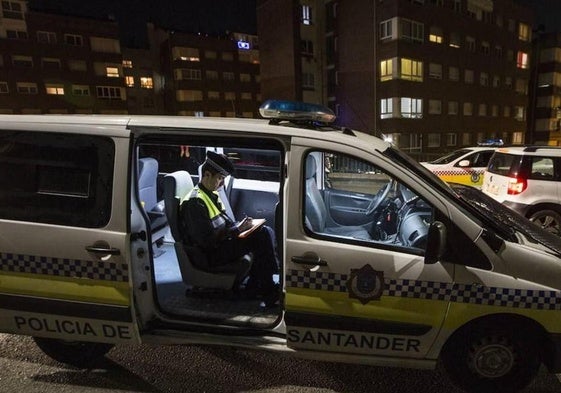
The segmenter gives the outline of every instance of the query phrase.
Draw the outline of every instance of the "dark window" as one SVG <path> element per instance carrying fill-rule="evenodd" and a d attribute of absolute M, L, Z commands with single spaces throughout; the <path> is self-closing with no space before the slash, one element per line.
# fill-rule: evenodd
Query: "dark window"
<path fill-rule="evenodd" d="M 5 132 L 0 138 L 0 218 L 5 219 L 27 221 L 61 225 L 94 228 L 103 227 L 108 223 L 111 213 L 112 183 L 113 179 L 114 145 L 111 139 L 105 137 L 33 132 Z"/>

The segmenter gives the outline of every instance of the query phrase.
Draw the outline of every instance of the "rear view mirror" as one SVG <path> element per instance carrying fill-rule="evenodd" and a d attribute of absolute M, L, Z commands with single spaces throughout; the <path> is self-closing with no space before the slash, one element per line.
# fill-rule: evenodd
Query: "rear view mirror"
<path fill-rule="evenodd" d="M 425 264 L 433 264 L 439 261 L 442 257 L 446 249 L 446 234 L 447 232 L 446 227 L 443 223 L 439 221 L 435 221 L 430 225 L 428 235 L 426 252 L 425 253 Z"/>

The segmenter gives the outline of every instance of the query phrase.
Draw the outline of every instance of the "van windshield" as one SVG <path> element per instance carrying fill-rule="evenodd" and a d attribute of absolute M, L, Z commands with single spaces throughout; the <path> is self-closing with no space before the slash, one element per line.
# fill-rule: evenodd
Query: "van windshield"
<path fill-rule="evenodd" d="M 449 196 L 450 200 L 458 204 L 482 223 L 505 239 L 515 242 L 514 233 L 519 232 L 529 239 L 548 248 L 561 257 L 561 244 L 558 237 L 544 230 L 483 193 L 475 188 L 458 184 L 448 184 L 443 182 L 430 171 L 421 165 L 412 158 L 399 150 L 392 147 L 383 152 L 386 156 L 406 167 L 427 183 L 442 193 Z"/>

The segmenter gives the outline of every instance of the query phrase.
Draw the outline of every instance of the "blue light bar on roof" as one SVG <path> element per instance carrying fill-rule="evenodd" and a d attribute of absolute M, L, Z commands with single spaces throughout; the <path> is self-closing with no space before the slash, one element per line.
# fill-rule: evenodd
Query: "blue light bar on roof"
<path fill-rule="evenodd" d="M 329 123 L 333 122 L 337 116 L 328 108 L 321 105 L 294 101 L 278 100 L 267 100 L 260 106 L 259 111 L 263 118 L 281 120 L 314 121 Z"/>

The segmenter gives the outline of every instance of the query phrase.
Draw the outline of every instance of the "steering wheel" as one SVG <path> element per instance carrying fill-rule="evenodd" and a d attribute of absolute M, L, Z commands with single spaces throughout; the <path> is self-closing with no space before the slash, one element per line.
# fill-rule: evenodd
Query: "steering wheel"
<path fill-rule="evenodd" d="M 388 183 L 382 188 L 378 191 L 369 204 L 364 214 L 369 215 L 373 213 L 379 207 L 382 202 L 387 196 L 389 192 L 392 187 L 394 180 L 390 179 Z"/>

